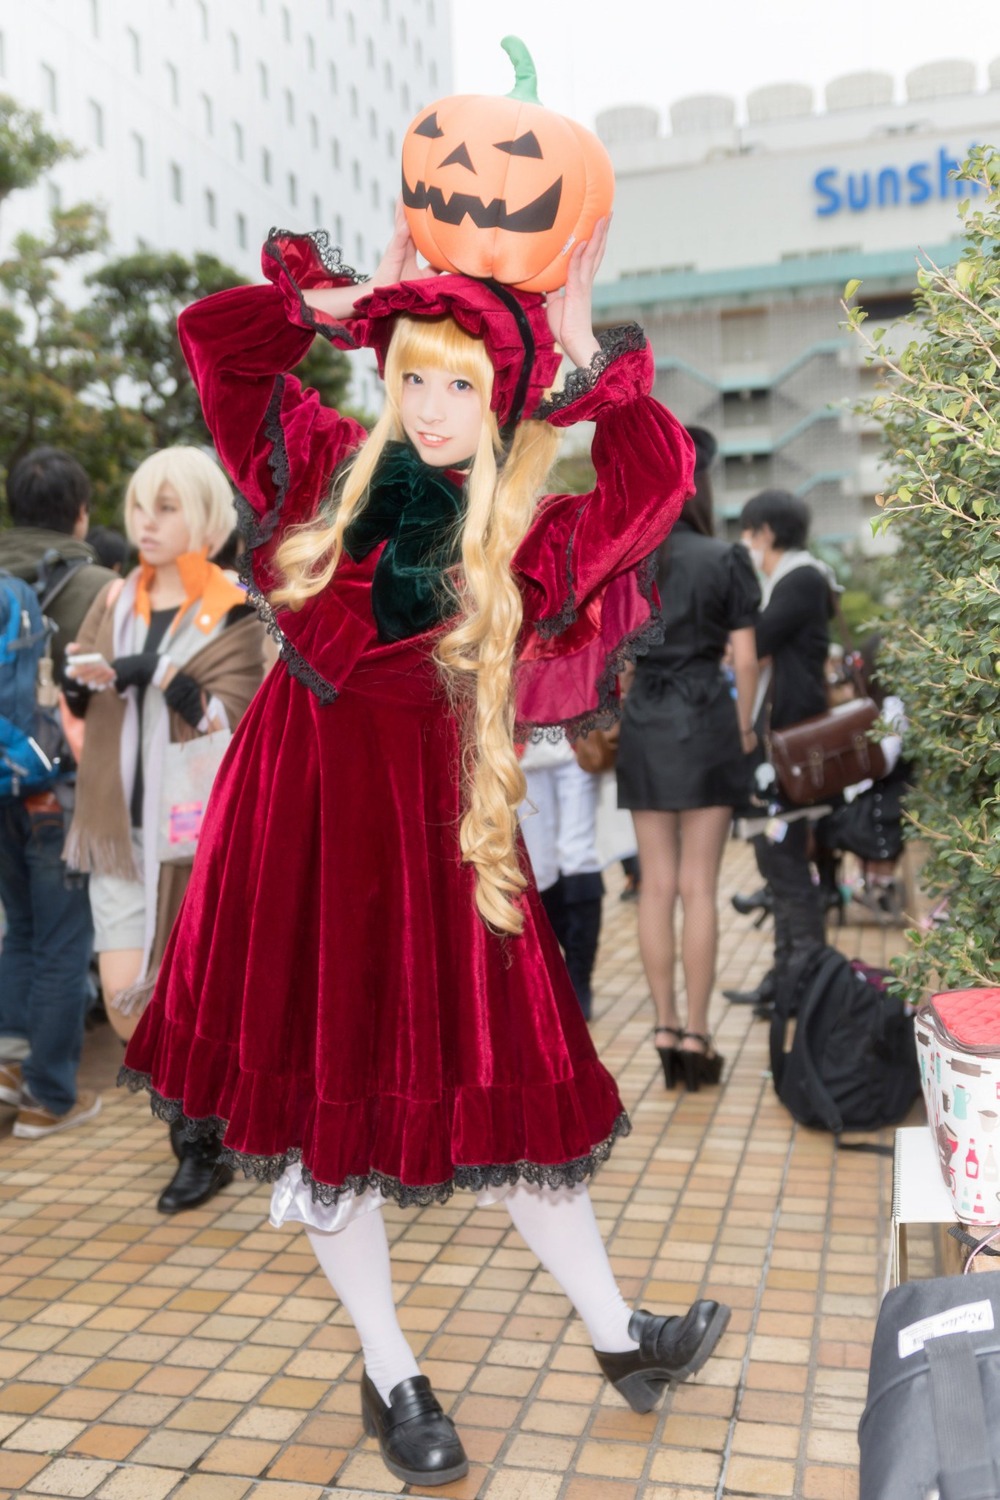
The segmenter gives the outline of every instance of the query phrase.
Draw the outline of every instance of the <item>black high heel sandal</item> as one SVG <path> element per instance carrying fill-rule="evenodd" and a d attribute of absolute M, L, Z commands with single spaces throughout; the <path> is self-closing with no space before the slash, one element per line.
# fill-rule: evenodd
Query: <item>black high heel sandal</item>
<path fill-rule="evenodd" d="M 681 1074 L 680 1051 L 677 1045 L 662 1047 L 654 1041 L 659 1058 L 663 1069 L 665 1088 L 669 1090 L 675 1086 Z M 664 1025 L 655 1027 L 654 1038 L 662 1033 L 669 1033 L 679 1042 L 684 1034 L 681 1028 Z"/>
<path fill-rule="evenodd" d="M 641 1309 L 634 1310 L 629 1323 L 628 1334 L 640 1344 L 638 1350 L 621 1353 L 605 1353 L 594 1351 L 602 1372 L 638 1414 L 653 1410 L 668 1385 L 686 1380 L 704 1365 L 714 1350 L 729 1321 L 730 1308 L 711 1300 L 703 1299 L 695 1303 L 683 1317 L 658 1316 Z"/>
<path fill-rule="evenodd" d="M 686 1088 L 689 1092 L 697 1092 L 702 1084 L 717 1085 L 720 1081 L 725 1059 L 712 1046 L 711 1037 L 686 1030 L 683 1035 L 702 1043 L 706 1050 L 700 1051 L 681 1049 L 677 1052 Z"/>
<path fill-rule="evenodd" d="M 446 1484 L 465 1476 L 468 1471 L 468 1459 L 451 1419 L 443 1411 L 426 1376 L 420 1375 L 400 1381 L 391 1391 L 389 1403 L 385 1403 L 365 1371 L 361 1383 L 361 1414 L 365 1434 L 377 1438 L 383 1462 L 393 1475 L 410 1485 L 433 1486 Z"/>

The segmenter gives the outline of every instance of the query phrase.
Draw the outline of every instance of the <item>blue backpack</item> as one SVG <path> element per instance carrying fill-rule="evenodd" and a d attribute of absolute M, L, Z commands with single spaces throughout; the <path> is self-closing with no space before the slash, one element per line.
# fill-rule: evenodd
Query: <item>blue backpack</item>
<path fill-rule="evenodd" d="M 0 798 L 19 797 L 45 790 L 75 768 L 63 735 L 58 708 L 58 690 L 52 679 L 50 642 L 56 626 L 44 616 L 44 608 L 78 568 L 80 562 L 64 564 L 60 578 L 52 585 L 50 565 L 44 569 L 36 587 L 8 572 L 0 570 Z"/>

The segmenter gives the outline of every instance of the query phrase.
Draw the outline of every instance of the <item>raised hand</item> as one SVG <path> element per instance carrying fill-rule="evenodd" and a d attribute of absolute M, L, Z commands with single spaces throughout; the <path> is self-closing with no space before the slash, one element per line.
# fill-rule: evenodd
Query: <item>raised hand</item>
<path fill-rule="evenodd" d="M 420 267 L 417 262 L 417 251 L 411 236 L 401 197 L 396 202 L 393 234 L 369 285 L 371 287 L 394 284 L 398 282 L 425 278 L 439 274 L 428 266 Z"/>
<path fill-rule="evenodd" d="M 598 220 L 589 241 L 581 241 L 574 249 L 570 258 L 566 285 L 562 292 L 549 294 L 545 305 L 552 336 L 577 367 L 586 367 L 600 347 L 593 331 L 592 306 L 592 288 L 605 251 L 610 220 L 609 216 Z"/>

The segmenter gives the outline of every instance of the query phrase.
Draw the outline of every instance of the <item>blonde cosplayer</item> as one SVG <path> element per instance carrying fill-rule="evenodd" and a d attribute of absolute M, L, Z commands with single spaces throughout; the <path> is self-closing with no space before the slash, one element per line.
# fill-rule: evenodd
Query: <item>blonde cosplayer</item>
<path fill-rule="evenodd" d="M 451 319 L 413 319 L 400 317 L 385 356 L 385 409 L 335 491 L 333 509 L 322 520 L 295 529 L 276 551 L 276 563 L 285 581 L 271 596 L 272 604 L 297 608 L 329 584 L 342 557 L 345 528 L 365 505 L 369 486 L 387 442 L 404 438 L 398 403 L 405 369 L 417 366 L 444 368 L 469 381 L 481 398 L 485 415 L 467 483 L 467 507 L 461 533 L 461 559 L 450 580 L 456 599 L 457 623 L 437 644 L 435 655 L 453 699 L 474 695 L 474 711 L 465 717 L 464 762 L 467 807 L 460 829 L 461 856 L 477 870 L 477 908 L 490 927 L 510 935 L 520 932 L 524 921 L 515 901 L 526 884 L 516 853 L 517 809 L 525 794 L 525 781 L 513 744 L 514 715 L 513 665 L 522 619 L 522 600 L 510 567 L 517 548 L 527 531 L 559 442 L 558 434 L 543 421 L 520 422 L 506 462 L 498 469 L 502 446 L 495 416 L 489 409 L 494 373 L 484 344 L 461 330 Z"/>
<path fill-rule="evenodd" d="M 124 505 L 125 529 L 130 540 L 138 547 L 141 532 L 136 510 L 152 515 L 158 495 L 166 484 L 176 492 L 189 529 L 191 551 L 207 548 L 210 557 L 220 550 L 236 526 L 237 518 L 230 484 L 219 466 L 203 451 L 195 447 L 178 445 L 159 450 L 150 455 L 138 466 L 127 487 Z"/>

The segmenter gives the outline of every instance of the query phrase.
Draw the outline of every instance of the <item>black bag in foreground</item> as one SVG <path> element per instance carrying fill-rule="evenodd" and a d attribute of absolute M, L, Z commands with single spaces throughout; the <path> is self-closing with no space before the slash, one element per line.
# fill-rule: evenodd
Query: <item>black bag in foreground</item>
<path fill-rule="evenodd" d="M 890 1291 L 882 1304 L 875 1332 L 866 1406 L 859 1425 L 861 1500 L 1000 1500 L 1000 1276 L 993 1274 L 949 1277 L 906 1283 Z"/>
<path fill-rule="evenodd" d="M 776 1008 L 770 1035 L 771 1069 L 776 1093 L 794 1118 L 802 1124 L 834 1132 L 875 1130 L 903 1119 L 921 1089 L 912 1018 L 906 1014 L 902 999 L 873 983 L 839 951 L 825 946 L 809 959 L 800 974 L 797 989 L 797 1018 L 791 1051 L 784 1052 L 788 1017 Z"/>

